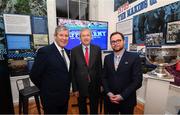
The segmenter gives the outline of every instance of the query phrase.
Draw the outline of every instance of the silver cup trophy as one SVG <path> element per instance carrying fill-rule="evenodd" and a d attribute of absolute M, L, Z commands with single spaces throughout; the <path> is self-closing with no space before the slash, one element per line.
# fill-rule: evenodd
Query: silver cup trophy
<path fill-rule="evenodd" d="M 156 69 L 148 73 L 149 75 L 154 76 L 158 78 L 167 79 L 173 78 L 173 76 L 167 71 L 166 71 L 165 67 L 168 66 L 170 66 L 176 64 L 177 61 L 179 56 L 180 56 L 180 47 L 146 47 L 146 59 L 152 64 L 156 65 L 157 67 Z"/>

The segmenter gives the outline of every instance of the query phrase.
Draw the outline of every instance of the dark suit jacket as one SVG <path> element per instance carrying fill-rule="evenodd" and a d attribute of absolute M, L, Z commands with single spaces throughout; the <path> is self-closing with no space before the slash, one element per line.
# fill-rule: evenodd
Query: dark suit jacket
<path fill-rule="evenodd" d="M 71 56 L 70 73 L 71 71 L 72 83 L 73 91 L 79 91 L 80 95 L 83 96 L 87 96 L 89 95 L 89 91 L 93 94 L 98 94 L 99 90 L 101 74 L 102 66 L 101 51 L 99 47 L 91 44 L 90 47 L 89 65 L 90 66 L 87 66 L 83 52 L 82 47 L 82 45 L 80 45 L 72 49 Z M 90 82 L 88 82 L 88 75 L 90 78 Z"/>
<path fill-rule="evenodd" d="M 119 94 L 123 97 L 124 101 L 120 102 L 120 104 L 126 104 L 136 105 L 136 90 L 141 87 L 142 83 L 142 79 L 141 62 L 139 57 L 137 54 L 125 51 L 118 66 L 117 72 L 116 70 L 115 72 L 114 61 L 114 53 L 112 53 L 106 56 L 104 60 L 104 67 L 102 81 L 104 88 L 104 89 L 106 93 L 111 92 L 115 94 Z"/>
<path fill-rule="evenodd" d="M 56 103 L 63 104 L 68 101 L 69 97 L 70 81 L 70 77 L 65 63 L 62 57 L 54 43 L 50 45 L 39 49 L 32 68 L 30 75 L 30 77 L 32 81 L 40 90 L 41 95 L 43 100 L 45 104 L 50 103 Z"/>

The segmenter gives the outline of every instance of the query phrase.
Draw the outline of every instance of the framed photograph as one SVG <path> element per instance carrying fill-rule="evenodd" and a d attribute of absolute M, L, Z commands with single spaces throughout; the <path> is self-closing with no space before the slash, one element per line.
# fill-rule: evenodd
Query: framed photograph
<path fill-rule="evenodd" d="M 145 44 L 146 40 L 145 41 L 146 34 L 159 33 L 163 33 L 163 37 L 165 41 L 166 37 L 166 36 L 168 32 L 166 31 L 167 29 L 167 23 L 170 23 L 170 25 L 173 25 L 169 22 L 179 21 L 180 21 L 179 10 L 180 12 L 180 1 L 169 4 L 165 6 L 153 10 L 147 11 L 149 12 L 142 13 L 138 15 L 133 16 L 133 43 L 138 45 Z M 174 40 L 168 40 L 168 38 L 172 38 L 171 37 L 167 37 L 167 44 L 168 43 L 175 43 L 178 41 Z M 165 43 L 161 45 L 165 45 L 166 43 L 166 42 L 163 42 Z M 178 23 L 180 22 L 176 22 Z M 180 38 L 179 36 L 178 38 Z"/>
<path fill-rule="evenodd" d="M 162 46 L 160 45 L 164 44 L 165 40 L 163 38 L 163 33 L 154 33 L 152 34 L 146 34 L 145 39 L 145 45 L 148 46 Z"/>
<path fill-rule="evenodd" d="M 172 22 L 170 22 L 167 24 L 167 28 L 166 43 L 169 44 L 175 44 L 179 43 L 180 45 L 180 21 L 176 21 Z"/>

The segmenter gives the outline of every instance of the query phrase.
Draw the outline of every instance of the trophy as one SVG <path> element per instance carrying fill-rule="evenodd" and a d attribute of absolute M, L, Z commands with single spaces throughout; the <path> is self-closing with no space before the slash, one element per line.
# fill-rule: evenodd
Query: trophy
<path fill-rule="evenodd" d="M 171 75 L 170 74 L 165 68 L 166 66 L 170 66 L 176 64 L 177 61 L 179 56 L 180 56 L 180 48 L 178 47 L 146 47 L 146 59 L 152 64 L 156 65 L 157 67 L 156 69 L 148 73 L 149 75 L 164 79 L 170 79 L 174 77 Z"/>

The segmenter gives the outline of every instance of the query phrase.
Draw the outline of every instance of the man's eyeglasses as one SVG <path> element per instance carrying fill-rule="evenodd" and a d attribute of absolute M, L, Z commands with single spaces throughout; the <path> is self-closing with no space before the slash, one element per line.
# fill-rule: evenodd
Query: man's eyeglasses
<path fill-rule="evenodd" d="M 110 41 L 112 45 L 113 44 L 120 43 L 121 42 L 120 38 L 119 40 Z"/>

